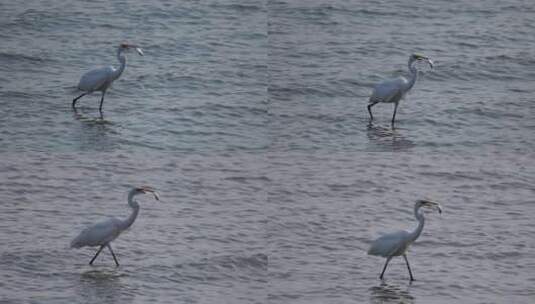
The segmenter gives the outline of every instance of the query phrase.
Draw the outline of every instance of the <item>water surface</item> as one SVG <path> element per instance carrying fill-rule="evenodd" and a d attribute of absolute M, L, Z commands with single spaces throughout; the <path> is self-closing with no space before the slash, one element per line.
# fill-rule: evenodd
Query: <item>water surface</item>
<path fill-rule="evenodd" d="M 297 303 L 531 303 L 535 300 L 534 183 L 535 104 L 534 7 L 525 1 L 315 1 L 161 1 L 69 2 L 51 0 L 0 3 L 0 108 L 0 265 L 0 300 L 9 303 Z M 87 225 L 110 216 L 127 217 L 126 193 L 132 185 L 156 186 L 162 197 L 160 204 L 149 197 L 140 197 L 141 213 L 133 227 L 112 244 L 122 266 L 116 269 L 109 253 L 103 252 L 92 267 L 87 265 L 96 249 L 69 250 L 69 241 Z M 415 200 L 426 197 L 443 203 L 444 214 L 426 213 L 426 228 L 408 255 L 416 280 L 410 285 L 403 259 L 393 259 L 383 282 L 377 279 L 385 259 L 365 255 L 371 241 L 382 233 L 415 227 L 412 209 Z M 369 125 L 366 103 L 374 84 L 384 78 L 405 74 L 408 55 L 416 51 L 435 60 L 434 71 L 422 66 L 420 78 L 398 110 L 396 129 L 390 127 L 393 105 L 381 104 L 374 106 L 375 122 Z M 81 99 L 76 113 L 70 107 L 80 75 L 96 66 L 117 65 L 114 48 L 121 42 L 137 43 L 144 49 L 145 57 L 129 54 L 127 69 L 106 96 L 103 118 L 98 115 L 99 93 Z"/>

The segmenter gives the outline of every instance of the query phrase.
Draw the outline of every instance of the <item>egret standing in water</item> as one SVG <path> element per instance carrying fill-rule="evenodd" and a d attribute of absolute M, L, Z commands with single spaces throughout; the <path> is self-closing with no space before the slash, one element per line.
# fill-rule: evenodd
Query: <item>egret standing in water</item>
<path fill-rule="evenodd" d="M 416 81 L 418 73 L 415 63 L 419 61 L 426 61 L 433 69 L 433 62 L 429 58 L 419 54 L 414 54 L 409 57 L 408 66 L 410 73 L 410 79 L 401 76 L 397 78 L 389 79 L 382 81 L 375 86 L 367 107 L 370 117 L 370 121 L 372 121 L 373 117 L 371 109 L 376 103 L 394 103 L 394 112 L 392 118 L 392 125 L 394 125 L 396 113 L 400 100 L 404 98 L 406 93 L 413 87 Z"/>
<path fill-rule="evenodd" d="M 105 94 L 107 90 L 115 80 L 119 78 L 123 72 L 126 66 L 126 57 L 122 52 L 135 49 L 139 55 L 143 56 L 143 52 L 138 46 L 123 43 L 118 46 L 117 53 L 117 57 L 120 64 L 118 69 L 113 68 L 112 66 L 94 69 L 84 74 L 81 78 L 78 85 L 78 89 L 86 92 L 73 99 L 72 106 L 75 110 L 75 105 L 78 99 L 95 91 L 99 91 L 102 92 L 99 110 L 102 114 L 102 108 Z"/>
<path fill-rule="evenodd" d="M 152 187 L 138 187 L 131 190 L 128 195 L 128 204 L 133 210 L 132 214 L 125 220 L 114 218 L 95 224 L 83 230 L 71 243 L 71 248 L 79 248 L 87 246 L 101 246 L 89 263 L 91 265 L 96 258 L 100 253 L 104 247 L 107 247 L 111 253 L 117 266 L 119 266 L 118 261 L 111 247 L 110 243 L 131 226 L 137 218 L 140 207 L 137 201 L 134 200 L 134 197 L 139 194 L 153 193 L 155 199 L 159 201 L 159 195 Z"/>
<path fill-rule="evenodd" d="M 405 260 L 409 273 L 411 282 L 414 280 L 406 254 L 408 248 L 420 235 L 423 229 L 425 220 L 423 214 L 420 210 L 421 207 L 436 209 L 439 213 L 443 212 L 439 204 L 428 200 L 419 200 L 415 202 L 414 210 L 414 214 L 419 223 L 417 227 L 411 232 L 404 230 L 384 235 L 375 240 L 372 244 L 368 252 L 369 255 L 374 255 L 384 257 L 386 258 L 386 262 L 380 276 L 382 280 L 388 264 L 393 257 L 398 256 L 403 256 Z"/>

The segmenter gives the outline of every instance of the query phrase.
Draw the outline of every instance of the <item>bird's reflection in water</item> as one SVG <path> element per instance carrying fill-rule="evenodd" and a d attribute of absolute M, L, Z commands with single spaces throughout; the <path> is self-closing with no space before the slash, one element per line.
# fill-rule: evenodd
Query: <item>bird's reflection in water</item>
<path fill-rule="evenodd" d="M 372 124 L 374 123 L 369 123 L 367 127 L 367 136 L 370 142 L 372 150 L 387 151 L 407 151 L 413 148 L 415 145 L 412 141 L 408 139 L 401 133 L 404 131 L 398 128 L 388 127 Z"/>
<path fill-rule="evenodd" d="M 88 302 L 95 303 L 120 303 L 131 302 L 134 297 L 122 281 L 125 279 L 126 275 L 122 273 L 119 269 L 107 270 L 103 270 L 91 269 L 80 274 L 80 278 L 76 285 L 76 290 L 79 295 L 79 298 L 87 299 Z"/>
<path fill-rule="evenodd" d="M 94 151 L 95 149 L 100 150 L 107 150 L 111 149 L 118 144 L 114 139 L 113 135 L 117 135 L 115 124 L 110 121 L 106 120 L 102 113 L 90 115 L 87 115 L 78 109 L 74 109 L 74 118 L 81 123 L 76 131 L 75 135 L 80 144 L 80 148 L 84 150 Z"/>
<path fill-rule="evenodd" d="M 400 286 L 392 284 L 388 284 L 383 281 L 379 286 L 375 286 L 370 288 L 369 290 L 371 294 L 370 297 L 370 303 L 375 304 L 383 303 L 410 304 L 415 302 L 414 298 L 409 292 L 409 285 L 404 289 Z"/>

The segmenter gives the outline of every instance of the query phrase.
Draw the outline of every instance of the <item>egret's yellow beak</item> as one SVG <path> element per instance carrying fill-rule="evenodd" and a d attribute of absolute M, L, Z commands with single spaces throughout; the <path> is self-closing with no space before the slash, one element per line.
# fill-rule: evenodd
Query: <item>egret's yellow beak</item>
<path fill-rule="evenodd" d="M 434 65 L 433 61 L 429 58 L 423 55 L 419 54 L 413 54 L 413 58 L 417 60 L 421 60 L 426 61 L 428 62 L 431 68 L 435 67 L 434 66 Z"/>
<path fill-rule="evenodd" d="M 140 187 L 139 190 L 145 194 L 150 193 L 152 193 L 153 194 L 155 199 L 158 200 L 160 200 L 160 196 L 158 192 L 153 188 L 152 187 L 144 186 L 145 187 Z"/>
<path fill-rule="evenodd" d="M 432 201 L 426 200 L 422 200 L 423 207 L 424 206 L 433 209 L 437 209 L 440 215 L 442 213 L 442 209 L 439 203 L 434 202 Z"/>

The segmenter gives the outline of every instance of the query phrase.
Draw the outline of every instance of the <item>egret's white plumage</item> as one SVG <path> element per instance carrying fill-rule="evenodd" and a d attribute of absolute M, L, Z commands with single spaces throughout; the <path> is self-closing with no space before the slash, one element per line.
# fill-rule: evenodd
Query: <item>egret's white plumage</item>
<path fill-rule="evenodd" d="M 403 98 L 405 92 L 404 88 L 405 88 L 409 85 L 409 81 L 405 78 L 400 76 L 400 77 L 385 80 L 375 86 L 372 94 L 369 101 L 371 103 L 376 103 L 380 102 L 387 103 L 393 103 L 398 101 Z"/>
<path fill-rule="evenodd" d="M 407 249 L 409 244 L 408 240 L 410 239 L 410 233 L 404 230 L 400 230 L 395 232 L 384 235 L 376 239 L 368 251 L 368 255 L 374 255 L 383 257 L 398 256 L 403 254 Z"/>
<path fill-rule="evenodd" d="M 111 84 L 114 79 L 113 75 L 117 73 L 118 70 L 111 66 L 107 66 L 109 67 L 104 67 L 95 69 L 88 72 L 83 75 L 80 80 L 78 85 L 78 89 L 90 93 L 96 91 L 105 91 Z"/>
<path fill-rule="evenodd" d="M 116 69 L 111 66 L 94 69 L 84 74 L 81 78 L 78 85 L 78 89 L 85 92 L 73 100 L 72 104 L 73 110 L 75 107 L 76 101 L 87 94 L 97 91 L 102 92 L 101 100 L 99 110 L 101 113 L 105 94 L 107 90 L 115 80 L 119 78 L 123 72 L 126 66 L 126 58 L 123 52 L 131 49 L 135 49 L 139 55 L 143 56 L 143 52 L 138 46 L 127 44 L 120 44 L 117 50 L 117 58 L 120 63 L 120 67 Z"/>
<path fill-rule="evenodd" d="M 118 237 L 123 232 L 129 228 L 133 224 L 137 217 L 139 212 L 139 204 L 134 200 L 134 196 L 139 194 L 152 193 L 157 201 L 159 199 L 159 195 L 152 187 L 138 187 L 131 190 L 128 195 L 128 204 L 133 210 L 130 216 L 123 220 L 115 218 L 111 218 L 102 222 L 97 223 L 85 229 L 75 238 L 71 242 L 71 248 L 79 248 L 87 246 L 101 246 L 89 264 L 92 264 L 93 262 L 104 247 L 108 247 L 114 259 L 117 266 L 119 266 L 116 256 L 111 248 L 110 243 Z"/>
<path fill-rule="evenodd" d="M 410 73 L 410 79 L 401 76 L 396 78 L 385 80 L 377 84 L 374 88 L 367 107 L 370 115 L 370 120 L 373 120 L 371 109 L 376 103 L 394 103 L 394 111 L 392 119 L 392 124 L 394 124 L 397 108 L 400 101 L 404 98 L 406 94 L 414 85 L 417 78 L 418 72 L 415 66 L 415 63 L 422 60 L 427 61 L 432 68 L 434 63 L 427 57 L 418 54 L 414 54 L 409 57 L 408 65 Z"/>
<path fill-rule="evenodd" d="M 414 210 L 414 214 L 418 222 L 418 226 L 411 232 L 403 230 L 383 235 L 375 240 L 371 245 L 368 254 L 387 258 L 387 259 L 380 277 L 382 279 L 388 264 L 391 259 L 396 256 L 403 256 L 406 262 L 411 281 L 414 280 L 406 254 L 409 247 L 420 235 L 424 227 L 425 219 L 420 210 L 421 207 L 433 208 L 437 209 L 441 214 L 442 210 L 440 204 L 426 200 L 419 200 L 415 203 Z"/>
<path fill-rule="evenodd" d="M 105 221 L 97 223 L 91 226 L 84 229 L 71 243 L 71 248 L 80 248 L 86 246 L 97 246 L 104 245 L 112 241 L 119 236 L 122 231 L 121 228 L 122 221 L 116 218 L 111 218 Z"/>

